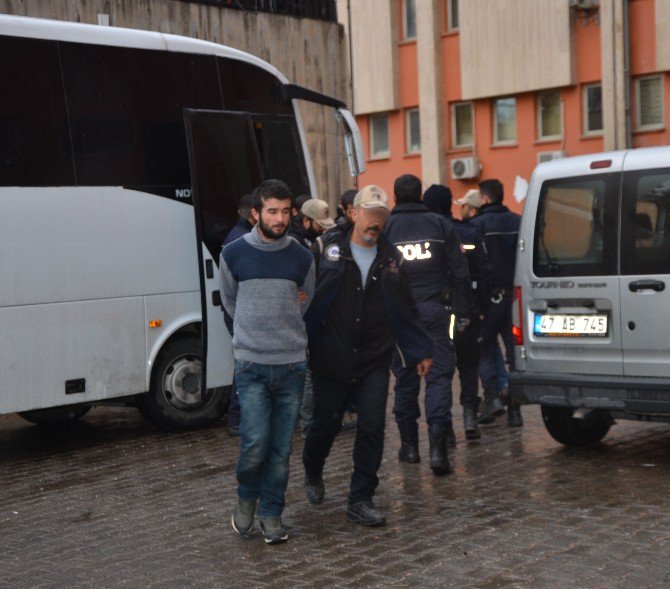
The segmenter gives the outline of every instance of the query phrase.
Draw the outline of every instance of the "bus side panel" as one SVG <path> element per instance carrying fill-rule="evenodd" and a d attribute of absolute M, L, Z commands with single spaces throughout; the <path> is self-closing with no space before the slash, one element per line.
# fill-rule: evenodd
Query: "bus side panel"
<path fill-rule="evenodd" d="M 0 413 L 14 412 L 103 399 L 125 394 L 139 393 L 145 391 L 144 374 L 144 305 L 141 297 L 128 298 L 0 308 L 0 325 L 2 329 L 0 340 Z M 84 393 L 66 394 L 66 382 L 85 379 Z"/>

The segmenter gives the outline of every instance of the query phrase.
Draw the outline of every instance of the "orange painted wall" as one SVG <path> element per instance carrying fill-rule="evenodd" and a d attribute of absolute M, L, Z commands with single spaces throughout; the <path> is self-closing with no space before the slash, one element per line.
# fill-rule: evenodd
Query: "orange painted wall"
<path fill-rule="evenodd" d="M 451 189 L 455 199 L 460 197 L 469 189 L 477 186 L 478 181 L 488 178 L 498 178 L 503 182 L 506 194 L 505 203 L 511 209 L 521 213 L 524 203 L 517 203 L 513 195 L 515 176 L 529 180 L 537 162 L 538 153 L 544 151 L 564 151 L 570 156 L 603 151 L 602 134 L 584 136 L 583 88 L 586 84 L 600 82 L 602 74 L 600 26 L 595 17 L 585 20 L 582 15 L 572 19 L 575 58 L 576 82 L 574 86 L 560 88 L 563 111 L 563 139 L 555 141 L 540 141 L 537 137 L 536 92 L 517 95 L 517 143 L 512 146 L 493 146 L 492 99 L 474 100 L 475 126 L 475 153 L 483 166 L 479 179 L 464 181 L 451 179 L 449 172 L 444 180 Z M 405 172 L 421 176 L 421 156 L 405 156 L 405 109 L 418 106 L 418 78 L 415 42 L 401 42 L 398 46 L 401 110 L 390 114 L 391 156 L 382 160 L 368 160 L 367 172 L 358 180 L 360 185 L 371 183 L 379 184 L 391 194 L 394 179 Z M 631 85 L 633 113 L 635 108 L 634 77 L 655 72 L 656 65 L 653 29 L 654 15 L 654 0 L 630 0 L 630 12 L 631 66 L 633 79 Z M 471 155 L 472 149 L 451 149 L 451 104 L 461 100 L 460 46 L 458 33 L 446 32 L 446 20 L 443 13 L 443 34 L 442 38 L 444 87 L 443 91 L 447 170 L 450 158 Z M 666 129 L 650 132 L 636 132 L 634 120 L 633 145 L 637 147 L 670 143 L 670 134 Z M 369 141 L 367 116 L 358 118 L 367 146 Z M 670 97 L 670 76 L 664 73 L 665 103 Z M 400 23 L 402 23 L 401 0 L 398 4 Z"/>

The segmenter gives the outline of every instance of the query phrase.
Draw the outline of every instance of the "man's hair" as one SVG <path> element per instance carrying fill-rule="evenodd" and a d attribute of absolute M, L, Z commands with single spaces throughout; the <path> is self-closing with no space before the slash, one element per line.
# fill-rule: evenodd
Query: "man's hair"
<path fill-rule="evenodd" d="M 356 190 L 347 190 L 342 194 L 340 202 L 342 209 L 345 210 L 349 205 L 353 206 L 353 202 L 357 192 Z"/>
<path fill-rule="evenodd" d="M 301 194 L 303 195 L 299 195 L 294 198 L 292 203 L 292 207 L 297 209 L 299 213 L 300 212 L 301 212 L 303 204 L 307 201 L 311 199 L 311 195 Z"/>
<path fill-rule="evenodd" d="M 252 194 L 252 208 L 260 213 L 263 206 L 263 202 L 272 198 L 280 200 L 292 200 L 292 195 L 290 189 L 286 183 L 277 179 L 268 179 L 260 183 L 254 190 Z"/>
<path fill-rule="evenodd" d="M 479 183 L 479 188 L 482 195 L 487 197 L 491 203 L 496 204 L 502 203 L 504 196 L 504 191 L 502 183 L 497 179 L 488 179 Z"/>
<path fill-rule="evenodd" d="M 394 185 L 394 192 L 396 203 L 417 202 L 421 202 L 422 187 L 420 179 L 412 174 L 406 174 L 396 178 Z"/>
<path fill-rule="evenodd" d="M 246 194 L 239 198 L 238 207 L 238 213 L 241 218 L 246 219 L 250 216 L 252 205 L 252 194 Z"/>

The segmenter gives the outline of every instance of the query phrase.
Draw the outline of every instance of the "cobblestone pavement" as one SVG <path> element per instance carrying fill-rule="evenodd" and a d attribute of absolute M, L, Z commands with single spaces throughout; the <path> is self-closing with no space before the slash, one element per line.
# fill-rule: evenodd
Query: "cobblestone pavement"
<path fill-rule="evenodd" d="M 335 587 L 600 588 L 670 587 L 670 428 L 664 425 L 623 422 L 615 426 L 601 446 L 576 452 L 556 444 L 544 430 L 537 407 L 525 407 L 526 427 L 512 430 L 502 420 L 486 428 L 480 443 L 465 443 L 457 415 L 458 448 L 452 452 L 455 475 L 436 479 L 428 469 L 426 431 L 422 432 L 423 463 L 414 466 L 397 463 L 398 434 L 389 412 L 387 441 L 376 503 L 388 516 L 388 526 L 372 530 L 347 522 L 344 511 L 350 471 L 353 431 L 340 434 L 326 468 L 326 501 L 320 506 L 309 506 L 303 497 L 300 455 L 303 440 L 296 434 L 285 518 L 292 539 L 286 545 L 265 546 L 258 531 L 245 540 L 233 533 L 228 520 L 235 496 L 234 467 L 238 440 L 229 437 L 223 424 L 208 430 L 182 434 L 158 433 L 132 409 L 96 408 L 76 427 L 63 431 L 44 431 L 10 415 L 0 419 L 0 588 L 103 588 Z"/>

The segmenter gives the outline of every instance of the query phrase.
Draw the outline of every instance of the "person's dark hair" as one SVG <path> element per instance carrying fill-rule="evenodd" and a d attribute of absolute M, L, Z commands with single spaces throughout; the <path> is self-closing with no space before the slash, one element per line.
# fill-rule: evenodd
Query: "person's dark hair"
<path fill-rule="evenodd" d="M 497 179 L 488 179 L 479 183 L 479 188 L 482 195 L 487 197 L 492 204 L 501 204 L 504 198 L 504 191 L 502 183 Z"/>
<path fill-rule="evenodd" d="M 280 200 L 292 200 L 292 195 L 290 189 L 286 183 L 277 179 L 268 179 L 260 183 L 254 190 L 252 194 L 252 208 L 260 213 L 263 206 L 263 202 L 272 198 Z"/>
<path fill-rule="evenodd" d="M 394 185 L 394 192 L 396 203 L 419 202 L 421 201 L 422 186 L 419 178 L 410 174 L 406 174 L 396 178 Z"/>
<path fill-rule="evenodd" d="M 351 189 L 353 190 L 348 190 L 343 193 L 340 200 L 341 207 L 344 209 L 348 206 L 353 204 L 354 199 L 358 191 Z"/>
<path fill-rule="evenodd" d="M 304 203 L 312 198 L 311 197 L 310 195 L 302 194 L 303 195 L 299 195 L 293 199 L 292 207 L 297 209 L 299 213 L 300 212 Z"/>
<path fill-rule="evenodd" d="M 239 199 L 238 206 L 238 213 L 241 218 L 246 219 L 250 216 L 250 214 L 252 207 L 252 194 L 245 194 Z"/>
<path fill-rule="evenodd" d="M 424 204 L 432 211 L 447 217 L 451 217 L 452 195 L 450 188 L 443 185 L 433 184 L 424 192 L 423 199 Z"/>

